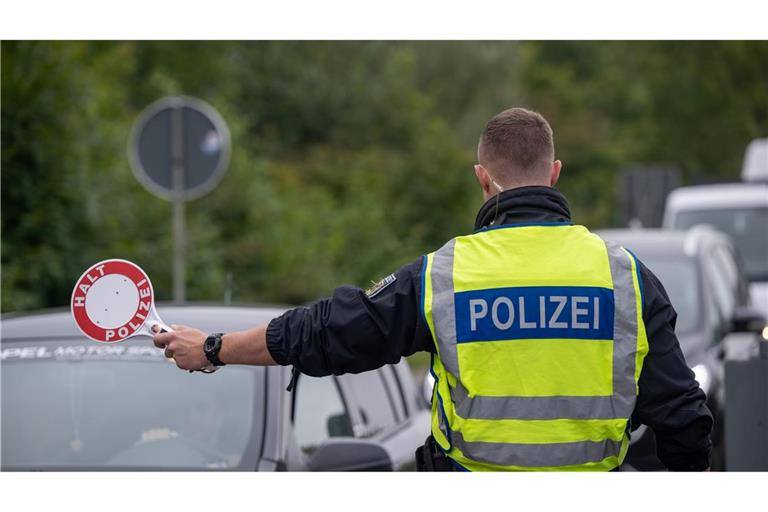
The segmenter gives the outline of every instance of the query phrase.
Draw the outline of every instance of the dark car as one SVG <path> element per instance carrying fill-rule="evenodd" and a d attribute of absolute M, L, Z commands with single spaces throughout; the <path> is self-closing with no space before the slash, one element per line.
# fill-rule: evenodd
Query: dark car
<path fill-rule="evenodd" d="M 662 282 L 678 315 L 676 331 L 684 356 L 708 398 L 707 403 L 714 417 L 712 469 L 724 469 L 724 435 L 723 431 L 725 404 L 724 381 L 725 338 L 741 336 L 754 340 L 754 333 L 733 334 L 754 329 L 757 312 L 750 307 L 749 289 L 738 254 L 727 236 L 707 226 L 699 226 L 686 231 L 647 229 L 605 230 L 596 232 L 603 238 L 619 243 L 634 253 Z M 646 470 L 663 469 L 656 455 L 654 434 L 643 425 L 633 432 L 626 463 L 635 469 Z"/>
<path fill-rule="evenodd" d="M 318 378 L 300 375 L 292 392 L 285 391 L 291 378 L 289 367 L 258 367 L 229 365 L 212 374 L 180 372 L 146 336 L 111 345 L 93 342 L 80 335 L 67 310 L 24 315 L 5 315 L 2 320 L 2 470 L 367 470 L 415 469 L 414 452 L 429 433 L 430 415 L 405 361 L 361 374 Z M 159 313 L 169 323 L 194 325 L 208 331 L 229 331 L 251 327 L 283 312 L 273 308 L 197 306 L 160 306 Z"/>

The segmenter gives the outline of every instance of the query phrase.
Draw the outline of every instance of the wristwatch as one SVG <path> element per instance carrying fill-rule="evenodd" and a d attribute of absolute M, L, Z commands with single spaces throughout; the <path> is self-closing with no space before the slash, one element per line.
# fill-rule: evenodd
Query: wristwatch
<path fill-rule="evenodd" d="M 222 345 L 222 337 L 224 333 L 211 333 L 206 339 L 203 347 L 205 355 L 210 363 L 215 366 L 224 366 L 225 364 L 219 359 L 219 355 Z"/>

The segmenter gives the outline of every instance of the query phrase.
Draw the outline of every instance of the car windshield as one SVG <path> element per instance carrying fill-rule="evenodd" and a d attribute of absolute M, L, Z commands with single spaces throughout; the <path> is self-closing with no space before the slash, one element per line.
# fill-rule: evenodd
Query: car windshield
<path fill-rule="evenodd" d="M 677 256 L 644 255 L 638 254 L 643 264 L 647 266 L 662 283 L 678 316 L 676 327 L 676 333 L 686 333 L 696 331 L 699 325 L 701 302 L 699 296 L 699 281 L 695 259 Z"/>
<path fill-rule="evenodd" d="M 251 438 L 257 371 L 248 368 L 229 367 L 210 375 L 180 371 L 163 357 L 160 350 L 150 346 L 73 343 L 42 342 L 2 343 L 2 464 L 4 469 L 133 468 L 226 469 L 240 466 Z"/>
<path fill-rule="evenodd" d="M 678 229 L 687 229 L 698 224 L 708 224 L 712 225 L 732 238 L 742 258 L 747 279 L 751 281 L 768 281 L 768 237 L 765 232 L 768 225 L 768 208 L 752 208 L 682 211 L 675 217 L 674 227 Z"/>

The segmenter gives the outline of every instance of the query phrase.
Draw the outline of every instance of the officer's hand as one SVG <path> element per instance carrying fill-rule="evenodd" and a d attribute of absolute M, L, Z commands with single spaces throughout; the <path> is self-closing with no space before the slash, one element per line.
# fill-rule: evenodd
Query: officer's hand
<path fill-rule="evenodd" d="M 203 350 L 203 345 L 208 335 L 200 330 L 186 326 L 174 324 L 170 326 L 175 330 L 164 333 L 159 333 L 160 328 L 156 325 L 152 327 L 153 332 L 158 333 L 153 337 L 155 346 L 165 349 L 165 356 L 168 358 L 173 358 L 180 369 L 191 370 L 198 370 L 210 364 Z"/>

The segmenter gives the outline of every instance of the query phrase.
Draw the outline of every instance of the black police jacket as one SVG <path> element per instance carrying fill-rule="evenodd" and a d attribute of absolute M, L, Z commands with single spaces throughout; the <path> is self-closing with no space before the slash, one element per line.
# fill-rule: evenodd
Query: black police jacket
<path fill-rule="evenodd" d="M 361 372 L 396 363 L 403 357 L 422 351 L 435 352 L 433 340 L 420 312 L 422 257 L 383 280 L 377 289 L 367 291 L 353 286 L 340 286 L 331 296 L 304 307 L 292 309 L 271 321 L 267 330 L 267 346 L 277 364 L 292 365 L 304 374 L 315 376 Z M 655 432 L 659 459 L 671 470 L 700 470 L 709 467 L 710 437 L 713 421 L 705 402 L 706 398 L 686 363 L 674 331 L 677 315 L 662 284 L 641 262 L 640 269 L 643 287 L 643 314 L 649 345 L 639 381 L 639 393 L 631 422 L 633 426 L 648 425 Z M 570 222 L 570 210 L 565 197 L 554 188 L 532 186 L 508 190 L 499 195 L 498 210 L 495 196 L 486 202 L 478 213 L 475 228 L 479 229 L 496 220 L 495 224 L 510 224 L 526 222 Z"/>

